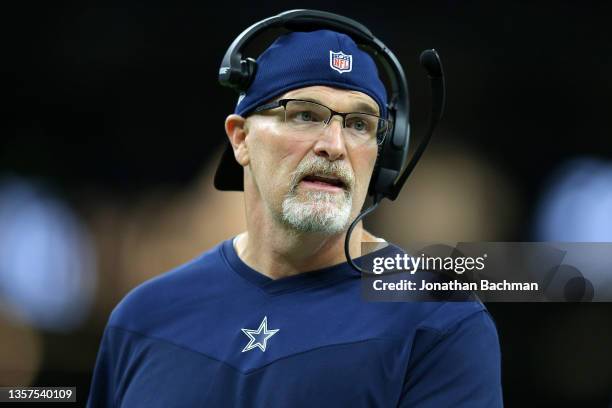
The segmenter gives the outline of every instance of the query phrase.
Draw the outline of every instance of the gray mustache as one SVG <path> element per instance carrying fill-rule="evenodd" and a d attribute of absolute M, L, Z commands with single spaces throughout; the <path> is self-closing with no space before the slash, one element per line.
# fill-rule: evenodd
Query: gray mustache
<path fill-rule="evenodd" d="M 296 188 L 302 178 L 311 175 L 336 178 L 339 180 L 346 186 L 347 190 L 352 190 L 354 181 L 353 173 L 347 163 L 338 161 L 330 162 L 318 156 L 314 156 L 313 158 L 303 160 L 292 174 L 291 187 L 292 190 Z"/>

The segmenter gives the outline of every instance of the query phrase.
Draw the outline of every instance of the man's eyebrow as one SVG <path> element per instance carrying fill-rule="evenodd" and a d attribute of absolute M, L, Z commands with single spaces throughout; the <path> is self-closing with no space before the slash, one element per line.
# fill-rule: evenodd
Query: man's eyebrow
<path fill-rule="evenodd" d="M 375 115 L 379 115 L 379 111 L 370 104 L 363 102 L 359 101 L 354 104 L 354 108 L 346 112 L 354 112 L 367 113 Z M 300 96 L 298 95 L 293 98 L 312 102 L 327 106 L 326 104 L 315 98 L 304 96 Z"/>

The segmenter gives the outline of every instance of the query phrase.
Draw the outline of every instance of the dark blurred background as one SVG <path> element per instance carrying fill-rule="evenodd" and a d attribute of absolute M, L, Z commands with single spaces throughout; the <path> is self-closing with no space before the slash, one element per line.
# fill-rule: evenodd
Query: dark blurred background
<path fill-rule="evenodd" d="M 0 65 L 4 113 L 0 149 L 0 385 L 78 386 L 79 405 L 84 404 L 102 331 L 112 307 L 135 285 L 190 259 L 242 230 L 244 224 L 241 194 L 215 192 L 211 177 L 225 139 L 222 121 L 233 109 L 237 96 L 217 84 L 217 72 L 223 54 L 235 36 L 252 23 L 286 9 L 307 7 L 344 14 L 365 24 L 394 51 L 405 67 L 411 88 L 413 140 L 418 140 L 425 128 L 429 105 L 429 84 L 417 61 L 421 49 L 434 47 L 441 53 L 447 76 L 448 94 L 447 113 L 428 151 L 396 202 L 386 204 L 365 223 L 375 233 L 399 244 L 413 240 L 488 241 L 612 241 L 612 56 L 609 2 L 430 1 L 408 2 L 308 2 L 156 3 L 127 0 L 122 2 L 18 3 L 0 13 L 3 61 Z M 487 305 L 497 323 L 502 347 L 505 402 L 508 407 L 611 407 L 612 395 L 612 303 L 534 304 L 498 303 Z"/>

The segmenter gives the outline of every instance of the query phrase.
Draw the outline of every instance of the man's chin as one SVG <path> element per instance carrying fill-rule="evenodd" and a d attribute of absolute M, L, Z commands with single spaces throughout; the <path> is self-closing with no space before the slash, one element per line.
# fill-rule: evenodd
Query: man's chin
<path fill-rule="evenodd" d="M 323 197 L 318 193 L 316 197 L 312 197 L 310 193 L 305 197 L 299 194 L 287 199 L 283 203 L 283 218 L 285 222 L 295 230 L 303 232 L 318 232 L 332 234 L 343 231 L 347 226 L 351 210 L 350 200 L 347 204 L 345 196 L 335 197 L 336 193 L 323 193 L 328 197 Z"/>

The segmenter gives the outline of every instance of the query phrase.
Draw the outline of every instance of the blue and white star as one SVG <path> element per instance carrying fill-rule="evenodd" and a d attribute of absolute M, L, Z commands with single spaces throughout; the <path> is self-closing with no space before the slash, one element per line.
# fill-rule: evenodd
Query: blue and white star
<path fill-rule="evenodd" d="M 241 329 L 243 333 L 247 335 L 250 339 L 248 344 L 244 348 L 242 352 L 248 351 L 256 347 L 258 347 L 262 352 L 266 352 L 267 342 L 274 334 L 276 334 L 280 329 L 268 330 L 267 327 L 267 316 L 265 316 L 257 330 L 247 329 Z"/>

